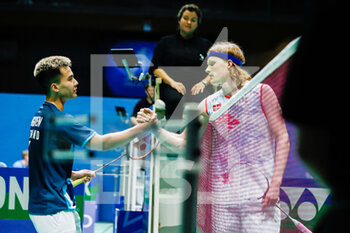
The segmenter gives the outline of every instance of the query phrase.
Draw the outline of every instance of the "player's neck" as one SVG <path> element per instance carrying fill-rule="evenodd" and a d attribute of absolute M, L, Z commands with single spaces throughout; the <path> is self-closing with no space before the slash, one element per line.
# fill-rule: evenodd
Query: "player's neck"
<path fill-rule="evenodd" d="M 222 85 L 222 90 L 224 95 L 227 96 L 233 96 L 238 90 L 238 88 L 235 82 L 230 79 Z"/>
<path fill-rule="evenodd" d="M 58 98 L 46 97 L 45 101 L 46 99 L 46 101 L 51 103 L 55 105 L 60 111 L 63 111 L 63 106 L 64 108 L 65 101 L 61 100 L 63 99 Z"/>
<path fill-rule="evenodd" d="M 232 96 L 236 94 L 245 84 L 247 82 L 245 82 L 240 85 L 236 83 L 236 82 L 231 79 L 230 78 L 227 82 L 222 85 L 223 94 L 226 96 Z"/>

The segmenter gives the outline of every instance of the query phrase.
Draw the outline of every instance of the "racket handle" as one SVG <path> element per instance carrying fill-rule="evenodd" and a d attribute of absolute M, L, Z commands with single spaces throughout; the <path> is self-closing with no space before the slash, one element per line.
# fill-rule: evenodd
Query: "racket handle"
<path fill-rule="evenodd" d="M 291 219 L 296 227 L 301 231 L 299 232 L 306 233 L 312 233 L 308 228 L 303 225 L 303 224 L 296 220 L 291 218 Z"/>
<path fill-rule="evenodd" d="M 84 180 L 86 177 L 85 175 L 84 177 L 77 179 L 73 181 L 72 182 L 73 187 L 75 187 L 80 184 L 84 182 Z"/>

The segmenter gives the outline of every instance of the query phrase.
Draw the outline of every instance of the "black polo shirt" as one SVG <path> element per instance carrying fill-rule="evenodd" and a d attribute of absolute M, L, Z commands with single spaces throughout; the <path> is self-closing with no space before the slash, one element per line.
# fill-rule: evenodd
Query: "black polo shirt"
<path fill-rule="evenodd" d="M 197 83 L 204 79 L 206 75 L 205 71 L 206 63 L 201 66 L 207 54 L 207 52 L 211 45 L 211 42 L 207 39 L 196 36 L 189 39 L 185 39 L 178 33 L 176 34 L 163 37 L 157 44 L 155 48 L 152 60 L 153 67 L 150 68 L 150 74 L 157 68 L 161 68 L 165 70 L 170 77 L 176 81 L 181 82 L 185 85 L 187 92 L 185 96 L 186 102 L 198 102 L 209 94 L 193 96 L 191 94 L 191 88 Z M 166 113 L 168 119 L 179 103 L 183 96 L 168 85 L 162 84 L 160 88 L 160 96 L 166 105 Z M 182 113 L 178 113 L 178 117 L 180 117 Z"/>

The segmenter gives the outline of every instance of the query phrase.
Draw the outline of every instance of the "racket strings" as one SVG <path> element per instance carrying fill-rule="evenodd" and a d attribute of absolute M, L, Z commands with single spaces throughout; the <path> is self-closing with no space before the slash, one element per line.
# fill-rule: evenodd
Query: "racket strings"
<path fill-rule="evenodd" d="M 128 153 L 124 153 L 122 154 L 116 158 L 107 163 L 103 165 L 99 168 L 95 170 L 94 169 L 94 173 L 98 173 L 96 172 L 100 171 L 111 164 L 117 161 L 126 155 Z M 130 159 L 135 160 L 140 160 L 146 158 L 148 156 L 159 146 L 160 142 L 159 140 L 158 143 L 148 152 L 142 156 L 140 157 L 134 157 L 130 155 L 129 156 Z M 87 177 L 84 177 L 77 179 L 73 181 L 72 182 L 73 187 L 75 187 L 80 184 L 84 182 L 84 179 Z"/>
<path fill-rule="evenodd" d="M 150 151 L 143 155 L 139 157 L 133 156 L 132 157 L 129 153 L 128 156 L 129 158 L 133 160 L 140 160 L 145 158 L 150 154 L 159 146 L 160 142 L 158 139 L 158 142 L 156 144 Z"/>
<path fill-rule="evenodd" d="M 99 171 L 113 163 L 117 161 L 126 155 L 128 155 L 129 158 L 133 160 L 140 160 L 146 158 L 148 156 L 159 146 L 160 142 L 159 140 L 156 144 L 150 151 L 143 155 L 139 157 L 134 157 L 127 153 L 124 153 L 120 155 L 120 156 L 105 164 L 99 168 L 94 171 L 95 173 Z"/>

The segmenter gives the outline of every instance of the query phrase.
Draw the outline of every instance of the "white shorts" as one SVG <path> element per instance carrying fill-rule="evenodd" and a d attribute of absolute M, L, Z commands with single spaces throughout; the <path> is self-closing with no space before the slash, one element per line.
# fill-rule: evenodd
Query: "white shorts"
<path fill-rule="evenodd" d="M 212 232 L 229 233 L 280 233 L 280 211 L 275 207 L 268 207 L 263 210 L 265 211 L 261 211 L 262 205 L 252 205 L 254 206 L 246 205 L 228 205 L 224 206 L 218 205 L 214 205 L 212 215 L 213 216 L 212 223 Z"/>
<path fill-rule="evenodd" d="M 73 211 L 61 211 L 55 214 L 51 215 L 29 215 L 31 220 L 32 221 L 35 228 L 38 233 L 79 233 L 81 232 L 80 219 L 79 215 L 75 210 Z"/>

